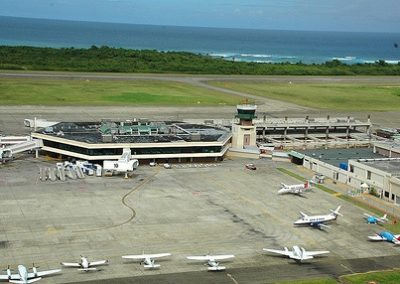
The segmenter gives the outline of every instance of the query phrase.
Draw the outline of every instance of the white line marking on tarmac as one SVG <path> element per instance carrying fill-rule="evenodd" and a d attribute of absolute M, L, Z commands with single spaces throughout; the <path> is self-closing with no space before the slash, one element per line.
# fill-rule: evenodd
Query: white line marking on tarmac
<path fill-rule="evenodd" d="M 343 264 L 340 264 L 342 267 L 354 274 L 355 272 L 348 267 Z"/>
<path fill-rule="evenodd" d="M 225 274 L 236 284 L 238 284 L 238 283 L 232 275 L 228 273 L 229 274 Z"/>

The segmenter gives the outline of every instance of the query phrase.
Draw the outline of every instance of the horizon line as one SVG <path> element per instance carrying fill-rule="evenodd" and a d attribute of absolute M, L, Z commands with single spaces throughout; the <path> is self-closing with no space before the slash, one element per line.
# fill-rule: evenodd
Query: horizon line
<path fill-rule="evenodd" d="M 160 24 L 147 24 L 139 23 L 119 22 L 97 21 L 86 20 L 64 19 L 47 18 L 33 17 L 13 16 L 7 15 L 1 15 L 0 13 L 0 17 L 8 18 L 27 19 L 37 20 L 58 21 L 73 22 L 94 23 L 109 24 L 136 25 L 149 26 L 172 27 L 184 28 L 215 29 L 222 29 L 243 30 L 247 30 L 270 31 L 286 31 L 291 32 L 289 31 L 298 32 L 317 32 L 340 33 L 371 33 L 394 34 L 400 34 L 400 32 L 371 31 L 354 31 L 332 30 L 310 30 L 302 29 L 298 30 L 288 29 L 273 29 L 257 28 L 235 27 L 226 27 L 204 26 L 184 26 L 180 25 Z"/>

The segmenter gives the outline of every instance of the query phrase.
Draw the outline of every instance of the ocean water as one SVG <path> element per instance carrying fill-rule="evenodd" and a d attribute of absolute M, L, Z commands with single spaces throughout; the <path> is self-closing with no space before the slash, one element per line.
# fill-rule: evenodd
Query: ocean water
<path fill-rule="evenodd" d="M 202 54 L 206 54 L 228 60 L 255 62 L 286 62 L 321 63 L 335 59 L 349 64 L 374 62 L 378 60 L 384 60 L 389 63 L 396 64 L 400 62 L 400 33 L 364 33 L 287 31 L 185 27 L 105 23 L 17 18 L 0 16 L 0 45 L 23 45 L 47 47 L 89 47 L 93 45 L 118 47 L 136 49 L 147 49 L 163 51 L 185 51 Z"/>

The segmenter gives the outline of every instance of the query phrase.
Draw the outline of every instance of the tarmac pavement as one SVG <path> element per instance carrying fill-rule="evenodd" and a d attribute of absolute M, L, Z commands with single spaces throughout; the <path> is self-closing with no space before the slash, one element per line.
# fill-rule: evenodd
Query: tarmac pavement
<path fill-rule="evenodd" d="M 64 268 L 61 274 L 46 278 L 42 283 L 78 283 L 86 281 L 101 281 L 125 283 L 186 283 L 259 283 L 281 279 L 304 278 L 325 275 L 334 275 L 396 266 L 398 262 L 385 260 L 398 255 L 398 248 L 389 243 L 368 241 L 367 236 L 373 234 L 379 227 L 366 224 L 362 215 L 364 211 L 323 191 L 314 190 L 303 197 L 276 194 L 281 182 L 290 184 L 298 181 L 278 171 L 276 167 L 284 167 L 296 172 L 296 166 L 283 162 L 275 162 L 267 159 L 252 161 L 257 167 L 256 171 L 247 170 L 244 166 L 249 160 L 227 160 L 214 166 L 200 165 L 193 167 L 178 165 L 169 170 L 159 167 L 140 166 L 131 180 L 120 177 L 88 177 L 83 180 L 52 181 L 42 182 L 38 180 L 39 167 L 55 165 L 55 161 L 22 157 L 1 166 L 0 175 L 0 206 L 1 266 L 5 268 L 9 265 L 14 268 L 19 264 L 30 266 L 33 261 L 41 269 L 58 268 L 61 261 L 76 262 L 82 254 L 93 260 L 109 259 L 109 265 L 103 266 L 100 271 L 85 273 L 72 268 Z M 261 248 L 279 248 L 300 245 L 309 250 L 330 250 L 330 255 L 300 266 L 287 259 L 263 252 Z M 342 204 L 343 217 L 332 223 L 330 229 L 320 230 L 309 227 L 294 227 L 293 223 L 299 216 L 299 210 L 309 214 L 324 214 Z M 209 273 L 202 262 L 187 261 L 186 255 L 213 254 L 232 254 L 236 256 L 232 261 L 222 262 L 228 269 L 221 273 Z M 160 260 L 161 269 L 152 271 L 146 270 L 137 262 L 123 260 L 120 256 L 128 254 L 139 254 L 143 252 L 152 253 L 171 252 L 172 256 Z"/>

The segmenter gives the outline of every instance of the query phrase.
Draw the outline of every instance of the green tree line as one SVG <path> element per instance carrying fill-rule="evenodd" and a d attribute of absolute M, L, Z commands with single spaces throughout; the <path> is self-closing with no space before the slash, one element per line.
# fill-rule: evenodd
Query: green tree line
<path fill-rule="evenodd" d="M 320 64 L 288 63 L 264 63 L 227 61 L 221 58 L 214 58 L 210 56 L 183 52 L 147 50 L 135 50 L 119 48 L 113 48 L 105 46 L 100 47 L 94 46 L 90 48 L 53 48 L 22 46 L 0 46 L 0 69 L 13 70 L 37 70 L 60 71 L 105 72 L 161 73 L 210 74 L 274 75 L 400 75 L 400 64 L 387 64 L 383 59 L 374 63 L 356 64 L 349 65 L 336 60 L 331 61 Z"/>

